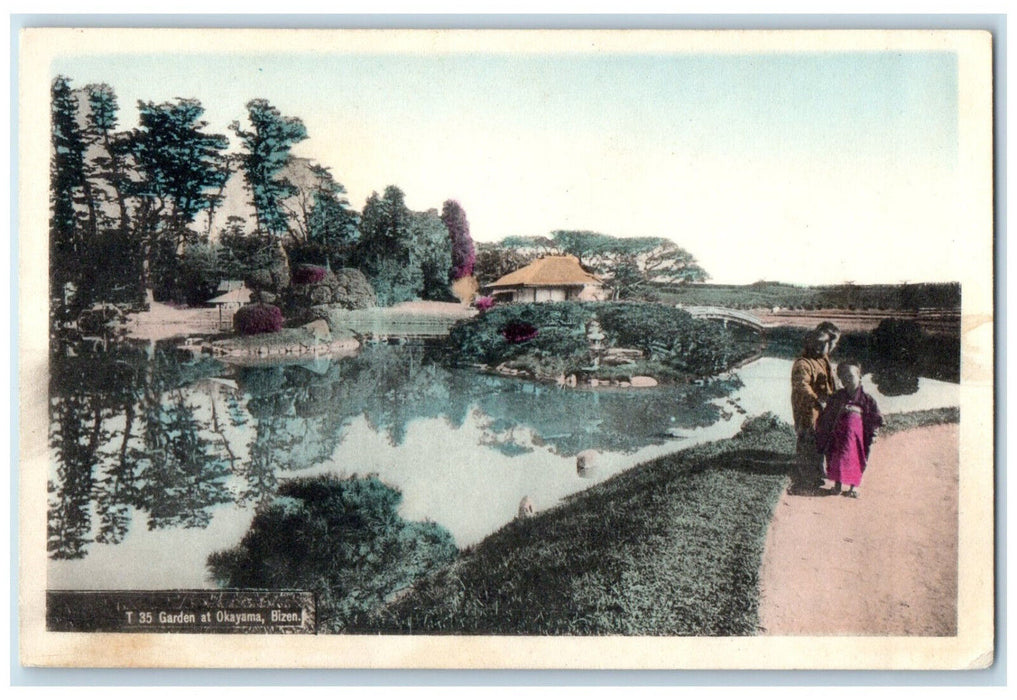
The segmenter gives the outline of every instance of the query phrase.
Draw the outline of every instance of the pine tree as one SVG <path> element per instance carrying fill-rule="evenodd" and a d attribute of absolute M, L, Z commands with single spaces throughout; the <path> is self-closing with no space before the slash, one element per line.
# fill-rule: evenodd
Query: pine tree
<path fill-rule="evenodd" d="M 290 159 L 290 150 L 293 145 L 307 138 L 306 128 L 299 118 L 284 116 L 264 98 L 248 101 L 247 108 L 252 131 L 244 131 L 236 121 L 231 127 L 244 144 L 246 151 L 243 157 L 245 180 L 251 191 L 259 230 L 269 236 L 281 237 L 289 228 L 283 201 L 297 192 L 297 188 L 287 179 L 278 175 Z"/>

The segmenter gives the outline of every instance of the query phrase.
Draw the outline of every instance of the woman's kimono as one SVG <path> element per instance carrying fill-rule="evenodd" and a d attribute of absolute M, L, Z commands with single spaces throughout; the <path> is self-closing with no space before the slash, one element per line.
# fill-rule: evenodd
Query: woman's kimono
<path fill-rule="evenodd" d="M 816 425 L 817 446 L 826 456 L 827 461 L 826 470 L 828 479 L 852 486 L 859 486 L 866 466 L 869 453 L 876 432 L 884 423 L 875 400 L 859 387 L 853 394 L 844 389 L 837 391 L 830 400 L 820 417 Z"/>

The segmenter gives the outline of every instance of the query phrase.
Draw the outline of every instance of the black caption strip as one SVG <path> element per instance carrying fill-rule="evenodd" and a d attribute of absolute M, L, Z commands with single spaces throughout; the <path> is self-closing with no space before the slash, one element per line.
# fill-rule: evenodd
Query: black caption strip
<path fill-rule="evenodd" d="M 83 591 L 56 590 L 47 592 L 47 630 L 57 632 L 197 633 L 232 634 L 315 634 L 315 601 L 312 593 L 296 591 L 226 591 L 204 590 L 130 591 Z"/>

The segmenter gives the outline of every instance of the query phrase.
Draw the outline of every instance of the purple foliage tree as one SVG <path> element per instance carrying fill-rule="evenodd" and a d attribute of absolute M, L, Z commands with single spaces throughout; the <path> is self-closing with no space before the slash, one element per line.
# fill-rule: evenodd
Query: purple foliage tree
<path fill-rule="evenodd" d="M 453 281 L 472 275 L 476 256 L 474 244 L 470 235 L 469 226 L 465 212 L 458 202 L 450 199 L 444 202 L 442 211 L 441 218 L 449 232 L 452 246 L 452 265 L 451 274 Z"/>

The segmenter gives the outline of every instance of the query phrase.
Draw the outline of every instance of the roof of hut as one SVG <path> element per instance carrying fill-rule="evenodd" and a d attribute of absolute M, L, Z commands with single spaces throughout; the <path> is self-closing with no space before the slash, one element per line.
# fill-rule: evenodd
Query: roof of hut
<path fill-rule="evenodd" d="M 241 286 L 240 288 L 234 289 L 226 293 L 208 300 L 208 303 L 216 304 L 233 303 L 238 303 L 247 304 L 251 299 L 252 291 L 245 286 Z"/>
<path fill-rule="evenodd" d="M 546 256 L 502 277 L 488 286 L 493 287 L 577 286 L 586 285 L 602 285 L 602 281 L 597 277 L 583 270 L 577 257 L 570 255 L 563 256 Z"/>

